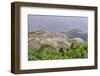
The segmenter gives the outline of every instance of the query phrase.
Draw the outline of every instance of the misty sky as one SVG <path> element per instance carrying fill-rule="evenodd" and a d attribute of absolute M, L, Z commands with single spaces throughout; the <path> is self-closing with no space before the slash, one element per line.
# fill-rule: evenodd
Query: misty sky
<path fill-rule="evenodd" d="M 76 28 L 81 30 L 85 32 L 89 31 L 88 30 L 88 17 L 81 17 L 67 16 L 52 16 L 38 15 L 29 15 L 28 18 L 28 32 L 40 31 L 40 30 L 44 31 L 53 32 L 67 32 L 73 29 L 77 29 Z"/>

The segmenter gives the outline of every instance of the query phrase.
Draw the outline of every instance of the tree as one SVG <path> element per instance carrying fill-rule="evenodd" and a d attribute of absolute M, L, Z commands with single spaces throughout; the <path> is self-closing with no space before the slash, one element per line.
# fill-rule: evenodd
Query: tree
<path fill-rule="evenodd" d="M 60 48 L 59 51 L 62 55 L 63 57 L 64 55 L 64 49 L 62 48 Z"/>

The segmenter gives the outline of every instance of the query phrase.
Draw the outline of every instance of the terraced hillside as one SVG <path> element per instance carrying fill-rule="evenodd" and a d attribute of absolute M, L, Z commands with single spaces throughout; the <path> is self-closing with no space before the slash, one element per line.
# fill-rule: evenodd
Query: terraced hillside
<path fill-rule="evenodd" d="M 54 48 L 65 48 L 66 49 L 71 46 L 71 44 L 68 40 L 68 39 L 65 34 L 59 33 L 48 33 L 44 32 L 46 33 L 42 32 L 37 32 L 33 33 L 30 33 L 29 35 L 29 39 L 28 37 L 29 41 L 28 39 L 29 43 L 29 47 L 34 51 L 38 50 L 40 47 L 40 46 L 44 45 L 48 45 Z"/>

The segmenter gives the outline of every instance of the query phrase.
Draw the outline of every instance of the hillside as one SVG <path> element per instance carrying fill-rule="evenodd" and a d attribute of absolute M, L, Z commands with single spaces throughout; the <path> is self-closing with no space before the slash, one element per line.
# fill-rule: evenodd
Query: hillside
<path fill-rule="evenodd" d="M 28 60 L 45 60 L 60 59 L 64 59 L 79 58 L 87 58 L 88 53 L 87 50 L 88 47 L 86 41 L 84 41 L 81 37 L 80 39 L 79 35 L 78 35 L 71 37 L 73 38 L 69 37 L 68 33 L 62 32 L 31 32 L 33 33 L 29 33 L 28 36 L 28 47 L 29 45 L 28 51 L 29 49 L 28 54 Z M 70 36 L 72 35 L 71 33 Z"/>
<path fill-rule="evenodd" d="M 29 47 L 33 49 L 33 50 L 37 50 L 38 49 L 43 45 L 48 45 L 54 48 L 65 48 L 66 49 L 70 47 L 71 45 L 71 44 L 65 34 L 57 32 L 56 33 L 42 32 L 36 32 L 34 33 L 30 33 L 28 38 L 29 40 L 28 39 L 29 45 Z"/>

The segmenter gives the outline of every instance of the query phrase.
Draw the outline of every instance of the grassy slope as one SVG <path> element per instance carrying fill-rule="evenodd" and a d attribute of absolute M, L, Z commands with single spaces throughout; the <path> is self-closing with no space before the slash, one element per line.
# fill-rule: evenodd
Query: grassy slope
<path fill-rule="evenodd" d="M 87 50 L 88 48 L 86 43 L 76 44 L 75 42 L 69 49 L 57 48 L 55 49 L 47 45 L 40 46 L 42 47 L 38 50 L 34 52 L 29 48 L 28 55 L 28 59 L 29 61 L 34 60 L 48 60 L 63 59 L 70 59 L 83 58 L 87 58 L 88 52 Z"/>

